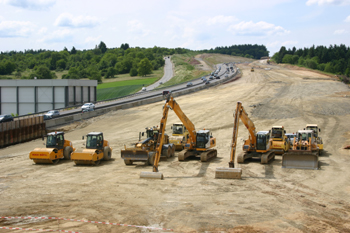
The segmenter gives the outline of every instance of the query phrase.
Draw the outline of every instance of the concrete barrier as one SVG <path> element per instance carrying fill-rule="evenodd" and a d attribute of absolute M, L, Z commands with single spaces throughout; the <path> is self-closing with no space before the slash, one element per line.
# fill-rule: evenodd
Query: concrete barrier
<path fill-rule="evenodd" d="M 161 94 L 158 96 L 156 96 L 145 99 L 137 100 L 127 103 L 123 103 L 116 105 L 93 111 L 66 116 L 46 121 L 46 127 L 48 128 L 62 125 L 91 118 L 97 116 L 102 115 L 111 111 L 116 111 L 122 109 L 126 109 L 139 106 L 157 102 L 163 101 L 163 97 Z M 237 70 L 232 74 L 230 78 L 222 79 L 212 83 L 205 85 L 199 85 L 194 87 L 190 89 L 185 89 L 173 92 L 172 95 L 175 97 L 184 95 L 196 92 L 210 87 L 219 85 L 228 81 L 232 79 L 237 74 Z"/>

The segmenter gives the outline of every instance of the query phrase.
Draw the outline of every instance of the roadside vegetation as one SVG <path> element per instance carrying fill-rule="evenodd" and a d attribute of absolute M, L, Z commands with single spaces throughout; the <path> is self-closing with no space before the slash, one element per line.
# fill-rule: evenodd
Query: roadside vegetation
<path fill-rule="evenodd" d="M 309 48 L 299 49 L 298 50 L 294 47 L 287 50 L 283 45 L 279 51 L 273 55 L 272 60 L 278 63 L 283 63 L 290 64 L 322 71 L 326 73 L 336 74 L 344 83 L 350 83 L 350 48 L 342 44 L 340 46 L 336 45 L 330 45 L 328 48 L 324 46 L 313 46 Z"/>

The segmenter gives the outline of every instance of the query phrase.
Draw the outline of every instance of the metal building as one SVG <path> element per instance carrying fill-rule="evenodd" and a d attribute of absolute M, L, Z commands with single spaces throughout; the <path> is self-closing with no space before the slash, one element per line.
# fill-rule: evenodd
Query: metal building
<path fill-rule="evenodd" d="M 51 110 L 52 109 L 57 109 L 64 108 L 87 102 L 96 102 L 96 94 L 97 80 L 75 80 L 63 79 L 59 80 L 39 79 L 31 80 L 0 80 L 0 114 L 14 114 L 23 115 Z"/>

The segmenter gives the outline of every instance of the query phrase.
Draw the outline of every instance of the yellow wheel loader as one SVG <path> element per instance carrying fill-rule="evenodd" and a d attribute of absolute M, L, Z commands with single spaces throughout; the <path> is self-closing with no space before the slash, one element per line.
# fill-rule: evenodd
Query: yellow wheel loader
<path fill-rule="evenodd" d="M 317 145 L 319 148 L 319 155 L 322 155 L 323 151 L 323 142 L 321 137 L 319 137 L 319 132 L 321 132 L 321 130 L 318 126 L 317 124 L 307 124 L 306 126 L 306 130 L 312 130 L 314 131 L 314 135 L 316 139 Z"/>
<path fill-rule="evenodd" d="M 102 132 L 90 132 L 90 133 L 86 135 L 86 149 L 85 149 L 81 152 L 73 152 L 70 159 L 74 161 L 76 165 L 96 165 L 100 164 L 101 160 L 103 160 L 107 161 L 111 159 L 112 155 L 112 149 L 109 145 L 109 143 L 106 139 L 105 141 Z M 84 141 L 84 136 L 82 138 Z"/>
<path fill-rule="evenodd" d="M 172 142 L 175 146 L 175 150 L 178 151 L 182 151 L 184 148 L 184 146 L 189 136 L 189 133 L 185 126 L 181 123 L 175 123 L 171 128 L 173 132 L 171 137 L 170 135 L 169 140 L 171 144 Z"/>
<path fill-rule="evenodd" d="M 286 132 L 283 126 L 273 126 L 271 130 L 270 140 L 272 144 L 271 145 L 271 151 L 274 151 L 276 155 L 277 154 L 281 155 L 288 151 L 290 147 L 290 144 L 288 138 L 285 134 Z"/>
<path fill-rule="evenodd" d="M 36 148 L 32 151 L 30 152 L 29 157 L 31 159 L 37 164 L 57 164 L 61 158 L 62 159 L 70 160 L 71 156 L 71 153 L 75 151 L 75 148 L 73 148 L 72 142 L 64 139 L 64 132 L 53 132 L 46 135 L 47 138 L 46 143 L 46 148 Z M 44 136 L 43 139 L 44 141 Z"/>
<path fill-rule="evenodd" d="M 134 147 L 128 148 L 124 147 L 121 151 L 121 157 L 124 161 L 125 165 L 131 165 L 135 162 L 144 162 L 148 165 L 153 165 L 155 156 L 156 145 L 159 135 L 159 127 L 150 127 L 146 129 L 146 139 L 141 141 L 141 136 L 145 136 L 145 132 L 139 133 L 139 140 Z M 175 145 L 169 142 L 169 137 L 165 134 L 163 138 L 162 144 L 161 158 L 169 158 L 175 156 Z"/>
<path fill-rule="evenodd" d="M 313 169 L 318 170 L 318 162 L 319 150 L 313 130 L 299 130 L 296 137 L 294 138 L 293 145 L 292 149 L 291 149 L 282 156 L 282 168 L 287 168 L 308 169 Z"/>

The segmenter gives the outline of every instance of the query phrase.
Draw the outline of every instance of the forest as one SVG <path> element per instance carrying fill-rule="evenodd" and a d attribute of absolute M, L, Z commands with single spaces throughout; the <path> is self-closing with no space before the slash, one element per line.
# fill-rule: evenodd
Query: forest
<path fill-rule="evenodd" d="M 236 45 L 221 47 L 217 47 L 214 49 L 206 50 L 202 50 L 199 52 L 206 53 L 217 53 L 230 55 L 235 56 L 239 56 L 248 58 L 259 59 L 262 57 L 269 56 L 269 52 L 265 46 L 263 45 L 259 45 L 255 44 L 253 45 L 249 44 L 246 44 L 242 45 Z"/>
<path fill-rule="evenodd" d="M 279 51 L 273 55 L 272 59 L 277 63 L 285 63 L 290 64 L 297 65 L 330 73 L 342 76 L 348 76 L 346 77 L 340 77 L 345 83 L 349 83 L 350 71 L 350 48 L 342 44 L 340 45 L 330 45 L 329 47 L 323 46 L 313 46 L 309 48 L 297 49 L 294 47 L 287 50 L 286 47 L 282 46 Z"/>
<path fill-rule="evenodd" d="M 102 77 L 107 78 L 112 78 L 116 75 L 121 74 L 130 74 L 130 76 L 144 76 L 152 73 L 152 70 L 156 70 L 164 65 L 164 61 L 163 57 L 174 54 L 182 54 L 190 51 L 182 48 L 169 49 L 155 46 L 152 48 L 142 48 L 138 47 L 132 48 L 126 43 L 117 48 L 107 48 L 106 44 L 101 41 L 99 45 L 96 45 L 94 49 L 88 50 L 78 50 L 74 47 L 69 51 L 66 47 L 61 51 L 37 50 L 26 50 L 22 52 L 13 51 L 0 53 L 0 74 L 3 79 L 8 75 L 14 74 L 17 79 L 32 79 L 35 77 L 38 79 L 52 79 L 57 78 L 55 72 L 64 71 L 69 71 L 61 77 L 64 79 L 82 79 L 86 78 L 96 80 L 101 83 Z"/>

